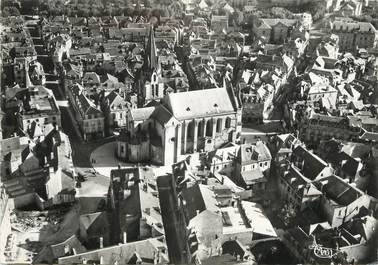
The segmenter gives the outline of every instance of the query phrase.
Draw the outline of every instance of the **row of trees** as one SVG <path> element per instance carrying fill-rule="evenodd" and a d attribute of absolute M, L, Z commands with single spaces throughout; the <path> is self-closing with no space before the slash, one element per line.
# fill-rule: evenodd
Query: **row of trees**
<path fill-rule="evenodd" d="M 104 0 L 100 1 L 96 0 L 80 0 L 76 1 L 54 0 L 25 0 L 21 3 L 17 1 L 7 0 L 3 0 L 2 11 L 3 16 L 9 16 L 23 14 L 32 14 L 48 16 L 66 15 L 69 16 L 82 16 L 86 17 L 91 16 L 118 16 L 122 15 L 131 16 L 141 16 L 148 17 L 152 16 L 159 17 L 167 17 L 182 13 L 184 7 L 178 2 L 168 1 L 166 5 L 160 1 L 154 3 L 150 0 Z M 152 6 L 157 6 L 161 8 L 152 9 Z"/>
<path fill-rule="evenodd" d="M 312 15 L 313 21 L 318 21 L 316 20 L 322 19 L 327 12 L 326 3 L 325 1 L 311 1 L 311 2 L 297 6 L 293 7 L 290 7 L 290 10 L 295 13 L 299 13 L 306 12 L 310 13 Z"/>

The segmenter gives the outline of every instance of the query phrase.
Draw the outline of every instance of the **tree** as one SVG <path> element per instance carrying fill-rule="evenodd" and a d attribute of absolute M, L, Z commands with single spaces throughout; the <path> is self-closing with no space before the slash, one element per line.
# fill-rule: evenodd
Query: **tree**
<path fill-rule="evenodd" d="M 170 17 L 170 13 L 168 8 L 164 8 L 159 10 L 160 12 L 160 16 L 163 17 Z"/>
<path fill-rule="evenodd" d="M 132 7 L 126 7 L 124 10 L 125 15 L 128 16 L 133 16 L 134 10 Z"/>
<path fill-rule="evenodd" d="M 149 8 L 153 7 L 152 6 L 151 0 L 144 0 L 143 3 L 144 7 L 147 8 L 148 7 Z"/>
<path fill-rule="evenodd" d="M 289 226 L 293 221 L 296 215 L 296 212 L 294 206 L 290 203 L 288 203 L 282 208 L 281 213 L 282 219 L 286 226 Z"/>
<path fill-rule="evenodd" d="M 150 8 L 146 8 L 142 9 L 142 10 L 140 14 L 141 16 L 146 17 L 146 18 L 150 16 L 151 10 Z"/>
<path fill-rule="evenodd" d="M 6 6 L 8 7 L 4 7 L 2 11 L 2 15 L 5 17 L 14 16 L 19 16 L 20 14 L 19 10 L 16 7 L 12 6 Z"/>

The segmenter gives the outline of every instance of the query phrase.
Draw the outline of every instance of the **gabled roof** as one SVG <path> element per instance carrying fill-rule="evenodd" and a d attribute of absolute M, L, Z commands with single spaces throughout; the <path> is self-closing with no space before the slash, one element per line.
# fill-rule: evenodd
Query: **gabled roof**
<path fill-rule="evenodd" d="M 207 210 L 216 213 L 219 211 L 218 203 L 213 192 L 206 186 L 201 184 L 197 184 L 193 186 L 185 189 L 181 193 L 183 198 L 186 202 L 186 211 L 187 209 L 189 219 L 191 219 L 197 215 L 197 210 L 200 212 Z"/>
<path fill-rule="evenodd" d="M 30 126 L 29 130 L 28 131 L 29 136 L 32 138 L 39 137 L 37 136 L 42 136 L 43 134 L 41 127 L 34 121 L 33 121 Z"/>
<path fill-rule="evenodd" d="M 135 109 L 131 109 L 130 112 L 131 116 L 133 121 L 144 121 L 150 118 L 152 114 L 155 110 L 155 109 L 154 105 L 153 107 L 148 107 Z"/>
<path fill-rule="evenodd" d="M 103 83 L 107 81 L 109 81 L 113 83 L 119 83 L 118 78 L 114 76 L 107 73 L 107 74 L 101 76 L 101 83 Z"/>
<path fill-rule="evenodd" d="M 81 215 L 80 218 L 80 222 L 87 231 L 91 226 L 93 224 L 97 221 L 95 220 L 99 220 L 100 218 L 104 213 L 105 212 L 96 212 L 94 213 Z"/>
<path fill-rule="evenodd" d="M 264 20 L 260 21 L 262 22 L 257 26 L 257 28 L 262 29 L 271 29 L 271 26 L 264 22 Z"/>
<path fill-rule="evenodd" d="M 347 21 L 335 21 L 333 24 L 333 30 L 338 31 L 343 31 L 352 32 L 357 31 L 362 33 L 363 32 L 371 32 L 372 34 L 376 34 L 376 30 L 374 26 L 371 23 L 367 22 Z"/>
<path fill-rule="evenodd" d="M 250 220 L 251 218 L 251 225 L 253 229 L 253 232 L 256 233 L 267 236 L 273 237 L 277 237 L 277 235 L 273 226 L 268 217 L 266 217 L 262 207 L 258 204 L 253 202 L 245 201 L 241 201 L 242 206 L 245 211 L 246 215 Z"/>
<path fill-rule="evenodd" d="M 168 123 L 167 122 L 171 120 L 173 116 L 163 105 L 159 104 L 160 105 L 156 106 L 154 111 L 151 116 L 153 118 L 163 126 Z"/>
<path fill-rule="evenodd" d="M 341 170 L 347 174 L 349 176 L 354 177 L 356 174 L 358 170 L 360 163 L 359 161 L 354 158 L 346 155 L 343 157 L 347 159 L 346 160 L 343 164 L 342 162 Z"/>
<path fill-rule="evenodd" d="M 201 0 L 199 4 L 198 5 L 199 8 L 204 9 L 209 7 L 205 0 Z"/>
<path fill-rule="evenodd" d="M 328 166 L 328 164 L 319 157 L 302 146 L 298 145 L 293 151 L 293 154 L 303 160 L 304 165 L 302 170 L 305 177 L 311 180 L 313 180 L 320 174 L 322 170 Z"/>
<path fill-rule="evenodd" d="M 102 113 L 94 104 L 91 100 L 86 97 L 82 92 L 78 97 L 78 98 L 80 102 L 81 107 L 85 115 L 86 114 L 97 114 Z"/>
<path fill-rule="evenodd" d="M 170 93 L 163 99 L 167 108 L 173 115 L 176 119 L 181 120 L 197 117 L 205 117 L 215 115 L 219 115 L 231 113 L 235 111 L 231 100 L 225 88 L 216 88 L 210 89 L 191 91 L 178 93 Z"/>
<path fill-rule="evenodd" d="M 316 184 L 322 191 L 325 197 L 329 199 L 333 203 L 337 205 L 346 206 L 350 204 L 363 195 L 363 192 L 349 184 L 339 177 L 334 175 L 319 180 Z"/>
<path fill-rule="evenodd" d="M 82 69 L 80 67 L 73 64 L 68 64 L 66 67 L 67 74 L 68 72 L 72 73 L 77 76 L 81 76 L 82 74 Z"/>
<path fill-rule="evenodd" d="M 97 84 L 100 84 L 100 78 L 98 74 L 94 72 L 86 72 L 83 77 L 83 81 L 86 82 L 93 82 Z"/>
<path fill-rule="evenodd" d="M 122 108 L 126 106 L 127 104 L 127 103 L 117 92 L 113 91 L 106 96 L 106 99 L 110 100 L 109 101 L 109 106 L 122 106 Z"/>

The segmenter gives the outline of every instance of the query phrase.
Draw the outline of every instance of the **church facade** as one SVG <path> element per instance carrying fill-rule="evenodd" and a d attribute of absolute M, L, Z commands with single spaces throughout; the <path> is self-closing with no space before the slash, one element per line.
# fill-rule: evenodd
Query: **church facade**
<path fill-rule="evenodd" d="M 162 165 L 169 165 L 181 160 L 192 154 L 202 152 L 211 151 L 220 147 L 227 143 L 237 141 L 241 132 L 241 102 L 235 95 L 231 86 L 223 85 L 223 87 L 210 89 L 167 94 L 162 98 L 161 103 L 156 105 L 137 109 L 132 109 L 128 112 L 125 131 L 123 130 L 117 140 L 117 148 L 116 153 L 119 159 L 131 162 L 150 162 Z"/>

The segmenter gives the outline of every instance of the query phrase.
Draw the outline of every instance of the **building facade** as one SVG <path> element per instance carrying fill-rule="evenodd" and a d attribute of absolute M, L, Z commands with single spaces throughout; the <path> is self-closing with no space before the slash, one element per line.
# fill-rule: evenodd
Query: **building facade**
<path fill-rule="evenodd" d="M 372 24 L 367 22 L 346 21 L 340 20 L 342 21 L 335 21 L 332 25 L 332 33 L 339 37 L 339 45 L 340 51 L 354 51 L 359 48 L 375 48 L 378 36 L 377 30 L 375 28 Z"/>
<path fill-rule="evenodd" d="M 167 94 L 162 100 L 162 104 L 156 106 L 138 109 L 134 109 L 129 112 L 126 130 L 118 140 L 117 155 L 122 159 L 136 162 L 146 160 L 151 160 L 156 163 L 168 165 L 178 161 L 190 154 L 206 151 L 211 151 L 229 142 L 235 142 L 240 135 L 241 129 L 241 104 L 233 92 L 231 87 L 229 87 Z"/>

